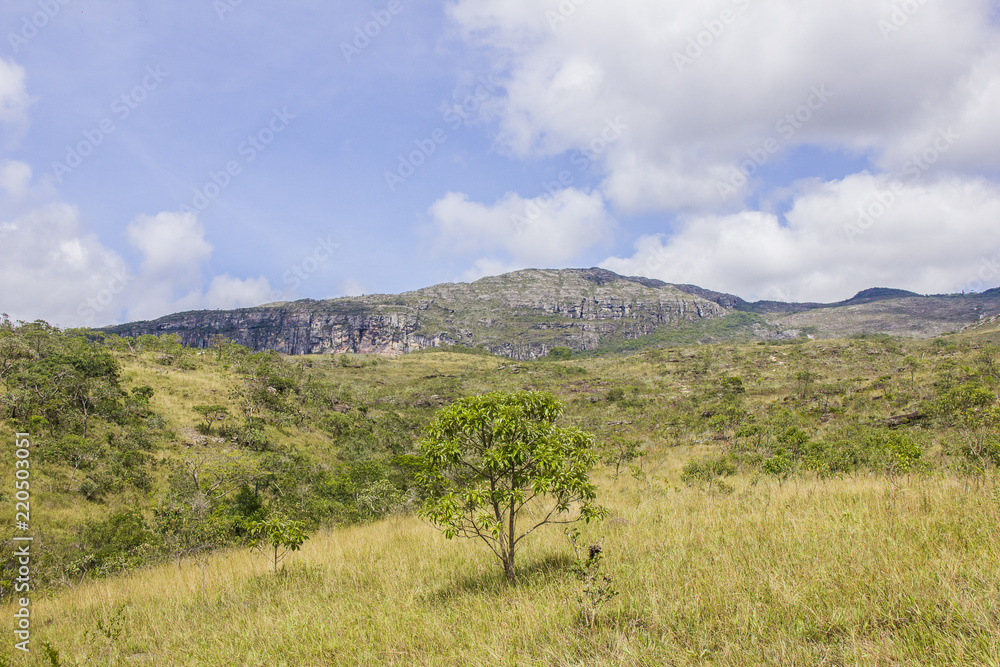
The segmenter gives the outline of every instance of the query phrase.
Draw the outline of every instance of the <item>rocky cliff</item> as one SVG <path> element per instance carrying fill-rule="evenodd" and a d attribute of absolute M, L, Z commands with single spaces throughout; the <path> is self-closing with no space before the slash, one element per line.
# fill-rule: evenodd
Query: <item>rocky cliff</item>
<path fill-rule="evenodd" d="M 647 278 L 625 277 L 600 268 L 557 270 L 524 270 L 467 283 L 447 283 L 397 295 L 374 295 L 318 301 L 304 300 L 229 311 L 198 311 L 175 314 L 152 321 L 112 326 L 106 330 L 125 336 L 176 333 L 188 347 L 207 347 L 218 334 L 258 351 L 272 349 L 286 354 L 355 353 L 394 355 L 445 345 L 480 347 L 497 354 L 523 360 L 544 356 L 552 347 L 565 346 L 578 351 L 643 344 L 729 340 L 753 340 L 794 337 L 804 333 L 816 337 L 841 337 L 865 332 L 927 337 L 954 331 L 1000 312 L 1000 288 L 979 294 L 924 296 L 900 290 L 877 288 L 864 291 L 852 298 L 835 304 L 762 302 L 750 303 L 738 297 L 689 285 L 674 285 Z"/>
<path fill-rule="evenodd" d="M 566 346 L 578 350 L 592 350 L 609 338 L 634 338 L 648 335 L 660 328 L 727 316 L 729 310 L 722 305 L 656 280 L 624 277 L 602 269 L 579 270 L 525 270 L 468 283 L 444 284 L 397 295 L 375 295 L 319 301 L 305 300 L 230 311 L 195 311 L 171 315 L 154 321 L 132 323 L 108 328 L 113 334 L 130 335 L 177 333 L 187 346 L 208 347 L 213 336 L 220 335 L 256 350 L 272 349 L 289 354 L 349 352 L 394 355 L 442 345 L 480 346 L 493 353 L 520 359 L 543 357 L 554 346 Z"/>

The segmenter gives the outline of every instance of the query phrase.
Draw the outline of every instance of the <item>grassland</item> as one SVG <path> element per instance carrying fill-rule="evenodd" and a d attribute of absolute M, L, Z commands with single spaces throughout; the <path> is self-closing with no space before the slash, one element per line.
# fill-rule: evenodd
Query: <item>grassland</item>
<path fill-rule="evenodd" d="M 927 343 L 876 337 L 779 345 L 701 345 L 553 362 L 522 363 L 480 354 L 422 352 L 399 358 L 301 357 L 285 360 L 304 387 L 311 377 L 329 407 L 353 426 L 345 431 L 328 428 L 330 408 L 301 403 L 301 419 L 273 419 L 265 428 L 273 449 L 300 452 L 332 470 L 349 463 L 348 451 L 392 435 L 408 450 L 437 407 L 461 396 L 497 389 L 541 389 L 555 392 L 567 405 L 563 421 L 596 433 L 605 463 L 594 473 L 611 518 L 583 528 L 584 543 L 602 543 L 603 568 L 619 593 L 599 607 L 593 629 L 582 622 L 569 540 L 555 527 L 539 532 L 521 556 L 519 585 L 507 586 L 496 560 L 469 541 L 450 541 L 411 513 L 413 503 L 401 502 L 384 518 L 351 523 L 339 515 L 324 521 L 279 576 L 260 555 L 239 546 L 129 569 L 115 576 L 51 582 L 34 596 L 33 651 L 28 661 L 0 645 L 0 654 L 27 664 L 49 665 L 42 642 L 59 651 L 59 664 L 252 665 L 1000 665 L 1000 488 L 995 473 L 976 474 L 962 455 L 966 432 L 934 411 L 948 389 L 972 382 L 996 389 L 996 327 L 980 327 L 965 334 Z M 154 485 L 144 493 L 128 489 L 91 502 L 63 490 L 71 471 L 54 464 L 44 472 L 36 502 L 53 540 L 72 538 L 79 526 L 128 506 L 149 511 L 170 484 L 171 466 L 199 448 L 220 451 L 233 445 L 198 436 L 193 404 L 228 402 L 238 376 L 211 355 L 184 354 L 184 363 L 164 366 L 155 352 L 120 355 L 127 385 L 153 387 L 152 407 L 162 424 L 155 436 Z M 745 425 L 773 423 L 777 449 L 784 430 L 801 431 L 810 443 L 832 443 L 852 429 L 903 436 L 920 450 L 913 466 L 840 470 L 814 466 L 816 449 L 783 474 L 772 474 L 746 451 Z M 693 461 L 726 459 L 733 466 L 715 479 L 688 476 Z M 636 459 L 614 460 L 620 443 L 635 443 Z M 374 425 L 376 438 L 360 438 L 357 424 Z M 10 420 L 0 429 L 7 438 L 18 425 Z"/>
<path fill-rule="evenodd" d="M 206 568 L 204 595 L 201 569 L 195 562 L 161 567 L 63 592 L 38 603 L 36 619 L 46 639 L 79 664 L 244 665 L 498 665 L 995 664 L 1000 656 L 1000 530 L 1000 497 L 939 475 L 892 480 L 867 478 L 808 481 L 741 480 L 735 493 L 720 497 L 672 485 L 643 488 L 633 480 L 602 478 L 605 498 L 617 519 L 586 530 L 589 540 L 604 542 L 606 567 L 621 594 L 600 609 L 596 626 L 589 630 L 578 619 L 579 582 L 568 572 L 569 544 L 555 529 L 539 537 L 525 555 L 522 582 L 515 588 L 504 584 L 493 559 L 468 542 L 450 542 L 412 516 L 393 517 L 375 524 L 322 532 L 310 540 L 283 576 L 275 577 L 261 557 L 242 551 L 217 555 Z M 124 604 L 121 636 L 112 643 L 95 631 L 98 621 L 109 622 Z M 668 479 L 685 454 L 676 450 L 659 461 Z"/>

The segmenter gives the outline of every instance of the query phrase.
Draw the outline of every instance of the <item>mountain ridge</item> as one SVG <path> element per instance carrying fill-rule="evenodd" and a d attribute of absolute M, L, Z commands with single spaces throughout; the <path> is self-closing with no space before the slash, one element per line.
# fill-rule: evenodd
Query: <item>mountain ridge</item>
<path fill-rule="evenodd" d="M 523 360 L 545 356 L 553 347 L 564 346 L 577 351 L 599 351 L 613 346 L 730 340 L 782 340 L 801 336 L 838 337 L 862 333 L 881 333 L 925 337 L 958 330 L 1000 310 L 1000 289 L 973 295 L 920 295 L 910 291 L 880 287 L 863 290 L 849 299 L 831 304 L 764 301 L 748 302 L 738 296 L 686 284 L 676 284 L 638 276 L 624 276 L 596 267 L 586 269 L 526 269 L 465 283 L 443 283 L 398 294 L 377 294 L 321 300 L 305 299 L 231 310 L 188 311 L 146 321 L 110 326 L 103 330 L 123 336 L 176 333 L 187 346 L 207 348 L 215 336 L 223 336 L 258 351 L 272 349 L 291 355 L 346 352 L 396 355 L 444 345 L 482 348 L 492 353 Z"/>

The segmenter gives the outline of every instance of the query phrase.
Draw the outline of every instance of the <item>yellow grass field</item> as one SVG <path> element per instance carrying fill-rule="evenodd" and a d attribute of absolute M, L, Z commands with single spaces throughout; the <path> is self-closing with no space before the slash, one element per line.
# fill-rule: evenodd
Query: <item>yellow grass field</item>
<path fill-rule="evenodd" d="M 375 524 L 319 533 L 288 559 L 286 573 L 277 577 L 261 555 L 242 550 L 213 555 L 203 569 L 194 560 L 140 571 L 124 578 L 102 580 L 37 601 L 34 664 L 42 664 L 42 640 L 59 650 L 61 664 L 98 665 L 546 665 L 1000 665 L 1000 495 L 995 484 L 977 488 L 951 476 L 869 477 L 778 483 L 771 479 L 735 479 L 735 491 L 725 495 L 674 485 L 670 451 L 650 480 L 602 477 L 603 498 L 615 518 L 585 527 L 584 539 L 604 544 L 604 567 L 621 593 L 599 608 L 596 626 L 590 630 L 580 621 L 577 597 L 581 585 L 566 568 L 573 551 L 557 526 L 541 531 L 521 556 L 519 585 L 509 588 L 494 557 L 467 540 L 449 540 L 414 516 L 397 516 Z M 99 631 L 98 622 L 108 624 L 121 608 L 116 640 Z"/>

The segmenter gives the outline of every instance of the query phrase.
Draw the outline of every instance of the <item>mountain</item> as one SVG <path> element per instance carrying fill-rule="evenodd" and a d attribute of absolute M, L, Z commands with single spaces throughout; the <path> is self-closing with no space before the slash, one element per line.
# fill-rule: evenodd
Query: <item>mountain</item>
<path fill-rule="evenodd" d="M 1000 290 L 970 295 L 923 296 L 901 290 L 875 288 L 838 304 L 792 304 L 764 301 L 750 303 L 734 295 L 711 291 L 692 285 L 676 285 L 649 278 L 622 276 L 600 268 L 555 270 L 523 270 L 466 283 L 446 283 L 396 295 L 371 295 L 317 301 L 309 299 L 227 311 L 189 311 L 152 320 L 107 327 L 106 331 L 124 336 L 177 333 L 187 347 L 208 347 L 217 334 L 256 350 L 272 349 L 292 355 L 341 352 L 399 354 L 447 344 L 483 348 L 489 352 L 518 359 L 539 358 L 558 345 L 581 351 L 625 349 L 651 344 L 794 338 L 806 333 L 815 337 L 838 337 L 861 333 L 885 333 L 923 338 L 957 330 L 1000 312 Z"/>

